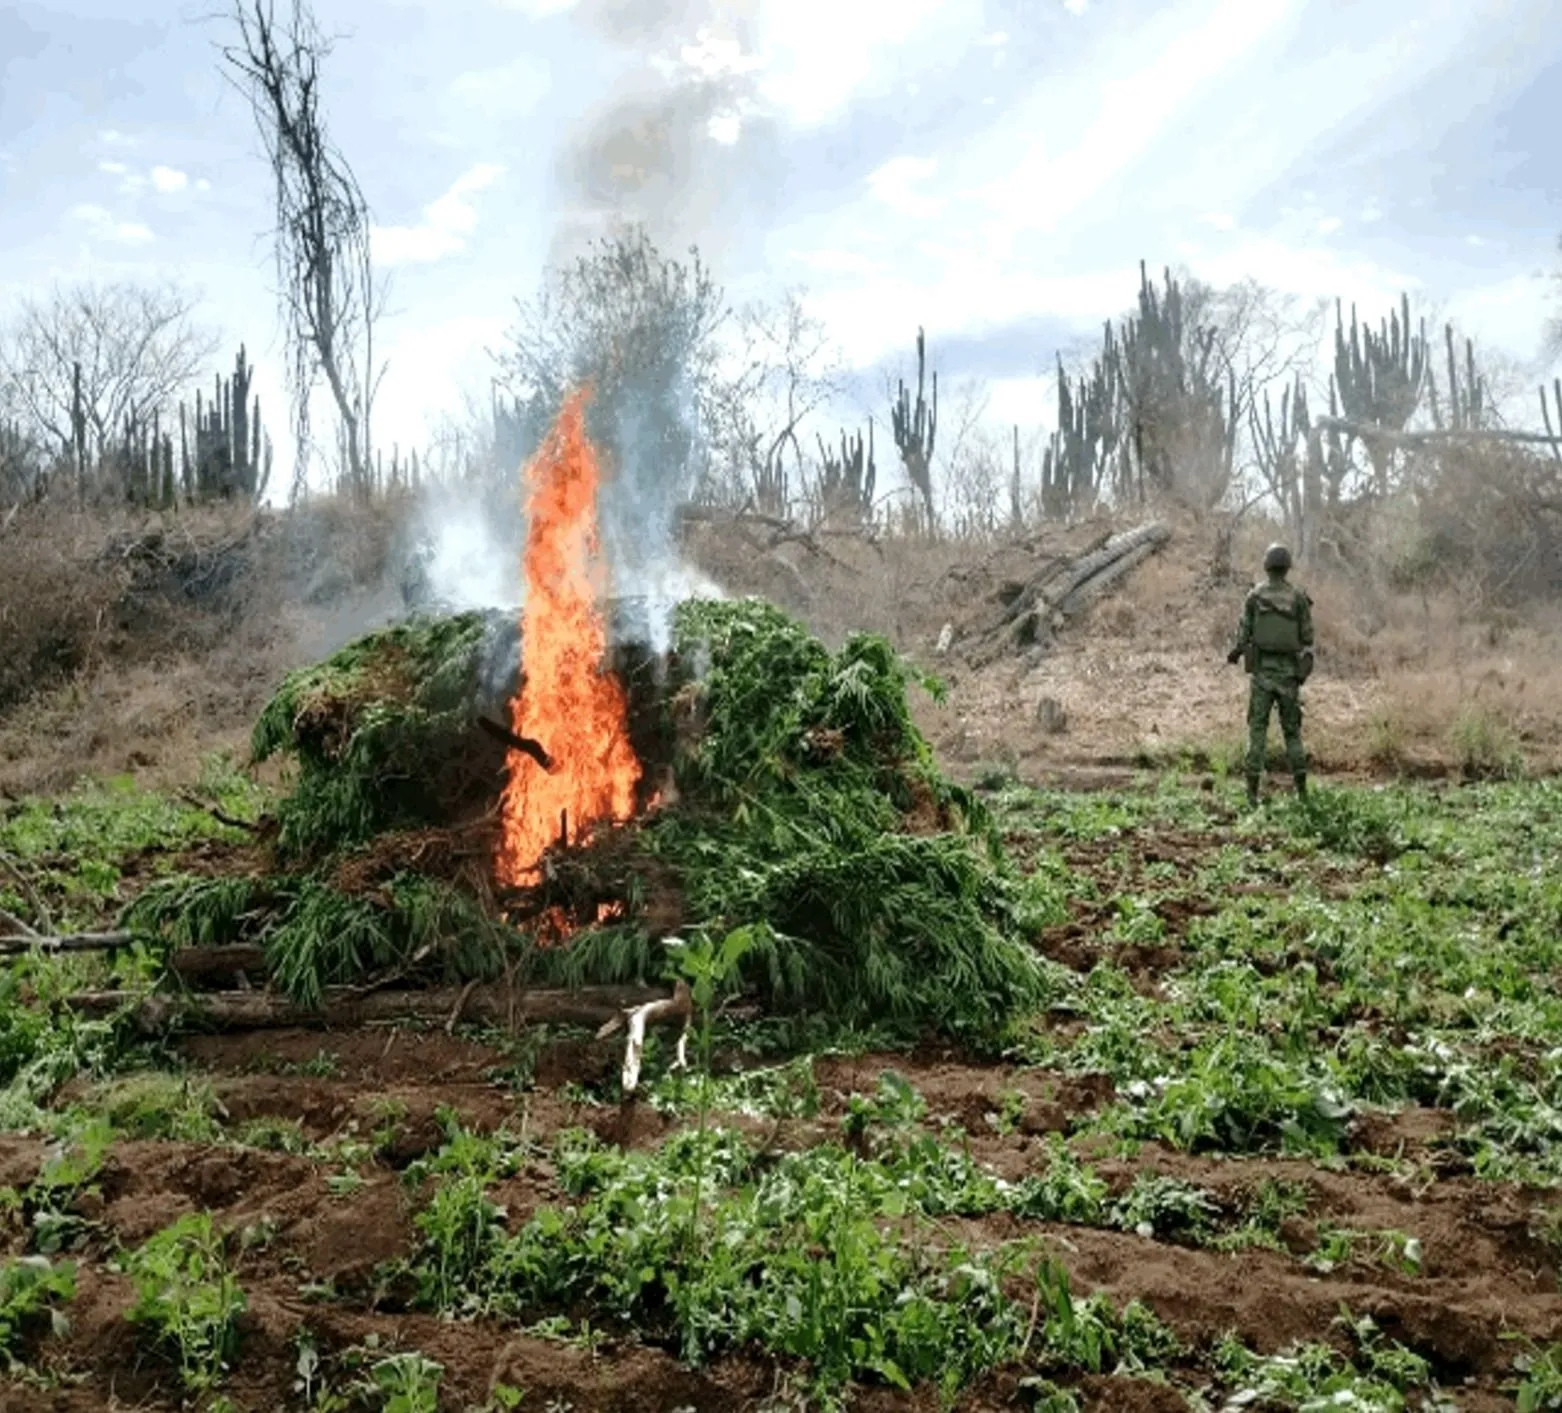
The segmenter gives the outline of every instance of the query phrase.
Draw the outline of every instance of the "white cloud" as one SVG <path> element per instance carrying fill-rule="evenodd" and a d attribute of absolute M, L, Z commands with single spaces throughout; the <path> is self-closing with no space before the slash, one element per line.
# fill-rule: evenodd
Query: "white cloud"
<path fill-rule="evenodd" d="M 1205 212 L 1198 218 L 1201 222 L 1221 231 L 1229 231 L 1235 227 L 1235 219 L 1230 213 L 1221 211 Z"/>
<path fill-rule="evenodd" d="M 151 183 L 156 190 L 162 193 L 170 193 L 182 190 L 189 184 L 188 175 L 183 171 L 163 165 L 157 165 L 152 168 L 150 174 Z"/>
<path fill-rule="evenodd" d="M 551 79 L 549 67 L 544 60 L 532 55 L 523 55 L 502 65 L 461 73 L 452 83 L 451 92 L 458 101 L 490 120 L 525 116 L 533 112 L 550 91 Z"/>
<path fill-rule="evenodd" d="M 575 7 L 577 0 L 497 0 L 501 8 L 514 10 L 533 18 L 545 18 L 570 11 Z"/>
<path fill-rule="evenodd" d="M 98 239 L 126 244 L 143 244 L 153 240 L 154 236 L 150 228 L 141 223 L 119 221 L 103 207 L 90 203 L 81 203 L 71 208 L 70 216 L 85 226 Z"/>
<path fill-rule="evenodd" d="M 1541 350 L 1548 319 L 1553 311 L 1554 303 L 1548 277 L 1539 272 L 1516 275 L 1488 284 L 1465 289 L 1448 300 L 1445 313 L 1458 329 L 1474 338 L 1478 344 L 1496 344 L 1527 360 L 1535 357 Z"/>
<path fill-rule="evenodd" d="M 870 192 L 875 198 L 895 211 L 912 216 L 926 216 L 936 214 L 942 207 L 943 201 L 917 189 L 937 172 L 937 159 L 904 155 L 892 159 L 875 170 L 867 179 Z"/>
<path fill-rule="evenodd" d="M 1017 157 L 1007 134 L 991 138 L 981 163 L 992 175 L 974 194 L 991 210 L 990 227 L 1007 245 L 1022 232 L 1056 230 L 1144 156 L 1175 120 L 1289 16 L 1299 0 L 1220 0 L 1203 6 L 1197 23 L 1189 23 L 1185 12 L 1138 35 L 1134 47 L 1057 84 L 1044 85 L 1006 127 L 1034 135 Z"/>
<path fill-rule="evenodd" d="M 460 253 L 465 249 L 467 237 L 476 226 L 477 212 L 470 198 L 493 184 L 503 172 L 503 168 L 493 164 L 478 164 L 465 173 L 441 196 L 423 208 L 423 220 L 415 226 L 374 227 L 372 234 L 374 257 L 381 266 L 435 262 Z"/>
<path fill-rule="evenodd" d="M 1063 7 L 1069 13 L 1075 15 L 1082 15 L 1088 9 L 1088 0 L 1063 0 Z"/>
<path fill-rule="evenodd" d="M 756 49 L 766 64 L 758 85 L 760 96 L 797 127 L 815 127 L 836 118 L 867 90 L 891 91 L 903 82 L 908 55 L 920 55 L 933 63 L 957 55 L 985 31 L 979 0 L 780 0 L 762 7 Z"/>
<path fill-rule="evenodd" d="M 718 81 L 755 73 L 764 67 L 764 61 L 756 55 L 745 53 L 741 44 L 735 39 L 717 35 L 708 29 L 697 31 L 695 43 L 682 46 L 679 55 L 681 64 L 696 76 L 709 81 Z"/>
<path fill-rule="evenodd" d="M 139 139 L 112 128 L 99 131 L 99 140 L 106 145 L 114 147 L 132 147 L 139 144 Z"/>
<path fill-rule="evenodd" d="M 1317 229 L 1320 234 L 1327 235 L 1337 232 L 1343 225 L 1343 221 L 1337 217 L 1327 217 L 1318 222 Z"/>

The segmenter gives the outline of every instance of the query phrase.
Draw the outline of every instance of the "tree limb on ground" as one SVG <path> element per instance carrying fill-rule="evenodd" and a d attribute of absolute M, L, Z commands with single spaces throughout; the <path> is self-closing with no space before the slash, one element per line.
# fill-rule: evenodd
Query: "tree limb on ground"
<path fill-rule="evenodd" d="M 172 1026 L 233 1031 L 291 1028 L 342 1028 L 401 1021 L 423 1021 L 443 1025 L 457 1007 L 466 1020 L 510 1025 L 517 1022 L 596 1026 L 627 1011 L 672 998 L 644 987 L 600 987 L 571 990 L 512 990 L 501 985 L 486 985 L 465 993 L 462 987 L 344 994 L 344 988 L 328 989 L 319 1007 L 302 1006 L 278 994 L 260 990 L 201 993 L 184 996 L 161 993 L 143 997 L 121 990 L 79 992 L 64 999 L 66 1005 L 87 1015 L 112 1015 L 128 1008 L 136 1027 L 144 1033 L 157 1034 Z"/>
<path fill-rule="evenodd" d="M 629 1009 L 606 1023 L 597 1032 L 597 1039 L 606 1038 L 627 1024 L 628 1035 L 622 1073 L 622 1092 L 624 1096 L 632 1095 L 637 1089 L 643 1055 L 645 1033 L 648 1026 L 681 1019 L 684 1025 L 677 1044 L 674 1068 L 685 1068 L 687 1061 L 686 1047 L 693 1016 L 692 996 L 687 982 L 679 978 L 672 997 L 651 1001 Z"/>
<path fill-rule="evenodd" d="M 218 823 L 226 827 L 254 834 L 262 832 L 262 826 L 254 822 L 244 820 L 226 813 L 219 807 L 201 800 L 189 791 L 181 791 L 180 798 L 191 807 L 202 811 Z"/>
<path fill-rule="evenodd" d="M 1094 542 L 1085 553 L 1069 560 L 1049 562 L 1002 600 L 1001 608 L 985 627 L 979 628 L 965 654 L 972 667 L 984 667 L 1012 653 L 1022 653 L 1031 661 L 1044 652 L 1051 638 L 1056 620 L 1074 615 L 1169 541 L 1171 531 L 1163 522 L 1152 522 Z"/>

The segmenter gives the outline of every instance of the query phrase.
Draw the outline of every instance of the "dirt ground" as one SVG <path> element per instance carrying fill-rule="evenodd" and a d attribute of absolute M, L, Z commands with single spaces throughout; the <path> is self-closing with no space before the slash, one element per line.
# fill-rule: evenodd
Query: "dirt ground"
<path fill-rule="evenodd" d="M 439 1146 L 441 1110 L 485 1131 L 505 1123 L 539 1140 L 576 1125 L 630 1147 L 658 1142 L 674 1123 L 648 1106 L 600 1107 L 578 1087 L 618 1065 L 617 1043 L 577 1043 L 543 1052 L 531 1090 L 504 1081 L 505 1053 L 440 1032 L 378 1029 L 193 1038 L 182 1047 L 194 1071 L 211 1078 L 226 1124 L 295 1119 L 316 1143 L 363 1132 L 392 1107 L 403 1115 L 394 1147 L 360 1187 L 334 1192 L 321 1162 L 285 1152 L 171 1141 L 117 1143 L 105 1164 L 68 1333 L 46 1355 L 67 1376 L 56 1388 L 0 1385 L 0 1408 L 78 1413 L 105 1408 L 178 1408 L 166 1371 L 124 1319 L 130 1285 L 102 1257 L 201 1209 L 230 1231 L 263 1233 L 241 1252 L 244 1357 L 224 1391 L 246 1410 L 297 1406 L 297 1329 L 306 1323 L 337 1348 L 375 1335 L 443 1363 L 452 1406 L 480 1406 L 500 1382 L 525 1387 L 529 1406 L 590 1410 L 759 1409 L 774 1387 L 775 1369 L 742 1357 L 691 1371 L 666 1352 L 612 1339 L 589 1349 L 486 1321 L 458 1325 L 398 1308 L 374 1285 L 377 1266 L 408 1251 L 415 1198 L 399 1178 L 408 1164 Z M 1555 1255 L 1531 1233 L 1535 1194 L 1475 1178 L 1442 1143 L 1448 1115 L 1414 1108 L 1354 1132 L 1352 1158 L 1395 1157 L 1393 1171 L 1252 1158 L 1199 1159 L 1153 1146 L 1097 1166 L 1122 1191 L 1142 1172 L 1176 1175 L 1233 1198 L 1279 1178 L 1310 1190 L 1309 1218 L 1284 1235 L 1293 1251 L 1219 1251 L 1102 1228 L 1020 1223 L 1010 1216 L 957 1224 L 976 1245 L 1034 1234 L 1056 1252 L 1079 1290 L 1144 1301 L 1188 1343 L 1203 1347 L 1231 1331 L 1261 1354 L 1326 1335 L 1343 1305 L 1424 1356 L 1466 1413 L 1511 1407 L 1512 1333 L 1544 1342 L 1562 1338 Z M 939 652 L 942 627 L 980 623 L 998 583 L 1030 573 L 1046 554 L 1091 540 L 1100 527 L 1081 527 L 1053 545 L 976 553 L 955 545 L 892 553 L 854 542 L 768 547 L 697 544 L 696 558 L 733 592 L 765 592 L 831 639 L 858 628 L 884 632 L 950 686 L 942 706 L 922 699 L 916 710 L 941 759 L 966 776 L 996 767 L 1035 783 L 1118 783 L 1146 765 L 1187 763 L 1204 772 L 1232 762 L 1243 738 L 1245 679 L 1223 659 L 1248 575 L 1211 576 L 1208 531 L 1179 525 L 1170 546 L 1061 635 L 1040 664 L 967 667 L 961 633 Z M 1456 773 L 1511 747 L 1540 769 L 1556 766 L 1562 708 L 1548 624 L 1467 623 L 1453 609 L 1355 602 L 1326 580 L 1316 586 L 1321 668 L 1306 692 L 1308 740 L 1318 774 Z M 178 775 L 214 746 L 240 747 L 247 726 L 226 683 L 192 659 L 139 666 L 94 700 L 90 683 L 15 706 L 0 725 L 0 784 L 17 791 L 61 782 L 70 771 Z M 927 1101 L 929 1125 L 947 1120 L 966 1131 L 971 1155 L 1012 1181 L 1043 1162 L 1049 1137 L 1113 1097 L 1110 1084 L 927 1053 L 818 1061 L 822 1109 L 814 1120 L 725 1118 L 781 1150 L 836 1136 L 851 1094 L 871 1092 L 882 1069 L 898 1069 Z M 1320 1216 L 1342 1226 L 1416 1231 L 1424 1248 L 1415 1278 L 1355 1260 L 1324 1273 L 1300 1261 Z M 1090 1411 L 1185 1408 L 1175 1390 L 1142 1380 L 1091 1378 L 1075 1388 Z M 497 1196 L 513 1222 L 561 1195 L 543 1163 L 528 1165 Z M 41 1140 L 0 1136 L 0 1186 L 26 1187 L 47 1153 Z M 238 694 L 250 709 L 288 660 L 274 645 L 246 662 Z M 1086 917 L 1050 938 L 1055 960 L 1088 966 L 1094 930 Z M 1175 943 L 1128 958 L 1137 984 L 1152 991 L 1177 961 Z M 968 1411 L 1015 1407 L 1013 1375 L 971 1389 L 957 1406 Z M 937 1398 L 874 1391 L 858 1407 L 934 1409 Z M 1027 1100 L 1011 1132 L 993 1121 L 1017 1091 Z M 1037 719 L 1044 698 L 1061 707 L 1061 730 Z"/>
<path fill-rule="evenodd" d="M 348 1346 L 369 1335 L 440 1361 L 453 1407 L 478 1407 L 500 1381 L 524 1387 L 538 1408 L 557 1398 L 579 1411 L 760 1408 L 774 1372 L 742 1358 L 692 1372 L 664 1352 L 610 1339 L 594 1353 L 487 1321 L 453 1324 L 398 1309 L 374 1289 L 375 1267 L 408 1251 L 415 1199 L 396 1170 L 438 1147 L 441 1109 L 484 1131 L 504 1123 L 537 1139 L 580 1125 L 626 1147 L 659 1143 L 674 1123 L 648 1108 L 597 1107 L 563 1091 L 562 1082 L 515 1094 L 487 1077 L 505 1058 L 484 1046 L 443 1035 L 388 1031 L 304 1032 L 189 1040 L 186 1055 L 212 1082 L 229 1121 L 296 1119 L 317 1142 L 363 1131 L 390 1106 L 405 1114 L 390 1160 L 356 1190 L 335 1196 L 320 1162 L 283 1153 L 176 1142 L 121 1142 L 111 1152 L 90 1211 L 105 1250 L 109 1232 L 128 1247 L 189 1212 L 209 1210 L 225 1230 L 267 1233 L 238 1259 L 238 1272 L 250 1306 L 242 1322 L 243 1357 L 225 1390 L 244 1409 L 293 1407 L 297 1329 L 306 1323 L 331 1345 Z M 1279 1251 L 1217 1252 L 1117 1231 L 996 1219 L 958 1222 L 962 1240 L 990 1244 L 1024 1235 L 1043 1237 L 1069 1270 L 1076 1290 L 1144 1301 L 1188 1343 L 1203 1347 L 1233 1330 L 1261 1355 L 1325 1334 L 1343 1305 L 1424 1356 L 1466 1413 L 1512 1407 L 1502 1390 L 1514 1331 L 1545 1341 L 1562 1335 L 1562 1306 L 1552 1257 L 1530 1233 L 1530 1207 L 1521 1191 L 1439 1168 L 1447 1114 L 1414 1109 L 1356 1135 L 1355 1151 L 1424 1161 L 1433 1182 L 1268 1159 L 1196 1159 L 1147 1145 L 1134 1160 L 1102 1160 L 1100 1174 L 1124 1190 L 1139 1172 L 1181 1176 L 1234 1201 L 1269 1178 L 1303 1184 L 1313 1196 L 1308 1216 L 1283 1233 L 1298 1252 L 1309 1249 L 1317 1219 L 1358 1228 L 1416 1230 L 1424 1244 L 1423 1269 L 1412 1278 L 1356 1262 L 1322 1275 Z M 1110 1086 L 946 1058 L 874 1054 L 816 1064 L 822 1107 L 813 1120 L 727 1119 L 783 1150 L 835 1137 L 850 1094 L 871 1092 L 883 1069 L 897 1069 L 927 1100 L 927 1122 L 964 1128 L 972 1156 L 1012 1181 L 1044 1161 L 1048 1134 L 1111 1097 Z M 170 1408 L 166 1364 L 149 1355 L 124 1317 L 129 1284 L 87 1250 L 67 1337 L 50 1345 L 47 1360 L 86 1382 L 0 1393 L 0 1408 L 80 1413 L 101 1408 Z M 1087 1380 L 1080 1390 L 1087 1410 L 1185 1407 L 1174 1391 L 1128 1380 Z M 495 1193 L 513 1221 L 558 1195 L 542 1162 L 530 1164 Z M 0 1183 L 25 1186 L 47 1153 L 42 1141 L 0 1138 Z M 617 1063 L 611 1044 L 542 1057 L 557 1081 Z M 1013 1379 L 992 1379 L 960 1400 L 965 1411 L 1012 1407 Z M 1029 1100 L 1013 1133 L 996 1133 L 992 1119 L 1017 1091 Z M 934 1401 L 872 1394 L 858 1407 L 933 1408 Z M 324 1053 L 334 1060 L 330 1076 L 299 1074 Z"/>

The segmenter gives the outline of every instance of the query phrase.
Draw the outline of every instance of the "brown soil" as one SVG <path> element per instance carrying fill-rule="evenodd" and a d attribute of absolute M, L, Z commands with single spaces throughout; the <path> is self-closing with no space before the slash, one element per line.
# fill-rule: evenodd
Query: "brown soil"
<path fill-rule="evenodd" d="M 493 1077 L 507 1059 L 500 1051 L 446 1034 L 387 1030 L 199 1037 L 184 1042 L 186 1060 L 211 1078 L 231 1129 L 260 1118 L 295 1120 L 315 1142 L 368 1137 L 389 1119 L 392 1126 L 361 1188 L 333 1195 L 330 1164 L 286 1153 L 176 1142 L 118 1142 L 80 1213 L 96 1224 L 84 1252 L 70 1334 L 42 1345 L 42 1364 L 73 1379 L 52 1391 L 7 1389 L 0 1407 L 78 1411 L 115 1406 L 173 1410 L 181 1405 L 166 1362 L 123 1317 L 132 1293 L 106 1263 L 116 1244 L 133 1245 L 183 1214 L 205 1209 L 242 1241 L 237 1271 L 249 1300 L 240 1362 L 224 1389 L 241 1410 L 295 1408 L 296 1333 L 307 1326 L 323 1351 L 340 1351 L 367 1338 L 422 1352 L 445 1366 L 445 1409 L 478 1408 L 498 1382 L 527 1388 L 529 1400 L 568 1399 L 575 1409 L 759 1409 L 777 1372 L 745 1357 L 690 1371 L 663 1352 L 612 1339 L 594 1353 L 519 1332 L 493 1320 L 454 1324 L 377 1305 L 376 1268 L 410 1251 L 417 1198 L 397 1172 L 439 1144 L 442 1109 L 485 1131 L 504 1124 L 538 1138 L 581 1124 L 618 1143 L 658 1143 L 675 1124 L 646 1108 L 602 1108 L 570 1097 L 563 1085 L 602 1077 L 619 1057 L 613 1042 L 561 1042 L 541 1054 L 534 1090 L 517 1092 Z M 1023 1223 L 1009 1216 L 950 1224 L 960 1240 L 980 1244 L 1036 1235 L 1068 1267 L 1076 1290 L 1145 1301 L 1190 1345 L 1203 1349 L 1230 1330 L 1264 1353 L 1303 1339 L 1326 1339 L 1343 1303 L 1427 1358 L 1463 1408 L 1503 1408 L 1517 1332 L 1544 1342 L 1562 1337 L 1562 1307 L 1554 1254 L 1530 1233 L 1539 1194 L 1436 1170 L 1448 1116 L 1417 1110 L 1357 1126 L 1353 1151 L 1405 1158 L 1392 1174 L 1350 1165 L 1334 1170 L 1292 1160 L 1198 1158 L 1146 1145 L 1133 1160 L 1097 1155 L 1097 1171 L 1120 1193 L 1143 1171 L 1197 1182 L 1233 1212 L 1268 1178 L 1297 1184 L 1311 1194 L 1307 1212 L 1282 1230 L 1294 1254 L 1261 1249 L 1227 1253 L 1117 1231 Z M 929 1127 L 964 1129 L 973 1156 L 1011 1181 L 1044 1164 L 1051 1137 L 1113 1096 L 1105 1078 L 971 1064 L 945 1052 L 820 1059 L 815 1069 L 822 1107 L 814 1120 L 730 1120 L 780 1148 L 799 1148 L 835 1137 L 851 1094 L 871 1092 L 885 1069 L 900 1071 L 926 1101 Z M 1422 1273 L 1404 1276 L 1362 1257 L 1323 1274 L 1302 1261 L 1321 1225 L 1414 1232 L 1424 1245 Z M 1087 1410 L 1183 1408 L 1180 1394 L 1142 1380 L 1098 1378 L 1076 1386 Z M 542 1202 L 560 1200 L 545 1167 L 533 1164 L 495 1193 L 516 1222 Z M 24 1188 L 48 1149 L 37 1138 L 0 1138 L 0 1183 Z M 961 1409 L 1014 1407 L 1015 1379 L 1004 1375 L 969 1390 Z M 866 1409 L 932 1408 L 932 1400 L 864 1389 L 856 1405 Z M 308 1293 L 328 1283 L 335 1297 L 321 1302 Z"/>

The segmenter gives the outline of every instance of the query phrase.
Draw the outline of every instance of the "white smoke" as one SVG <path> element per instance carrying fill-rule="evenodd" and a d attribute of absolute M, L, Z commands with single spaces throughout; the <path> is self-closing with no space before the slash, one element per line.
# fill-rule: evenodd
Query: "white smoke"
<path fill-rule="evenodd" d="M 454 610 L 517 607 L 524 601 L 519 552 L 506 536 L 499 534 L 485 508 L 474 495 L 442 494 L 429 500 L 422 521 L 427 587 L 434 600 Z"/>

